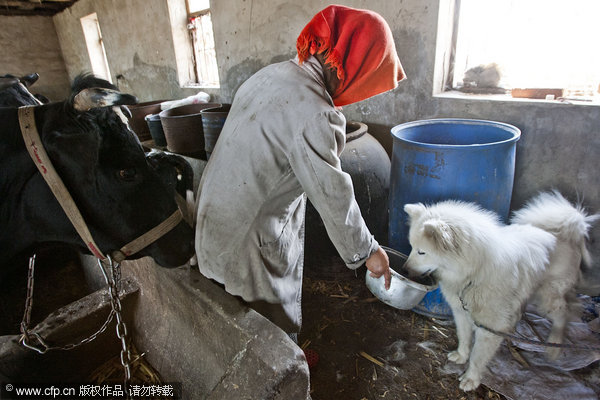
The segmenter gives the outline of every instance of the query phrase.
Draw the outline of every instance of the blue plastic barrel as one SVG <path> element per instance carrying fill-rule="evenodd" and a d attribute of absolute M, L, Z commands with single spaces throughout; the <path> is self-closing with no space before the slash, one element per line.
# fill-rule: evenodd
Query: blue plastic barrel
<path fill-rule="evenodd" d="M 408 217 L 403 208 L 405 204 L 420 202 L 429 204 L 448 199 L 455 199 L 478 203 L 482 207 L 497 212 L 505 221 L 508 216 L 513 187 L 515 164 L 516 143 L 520 137 L 520 130 L 512 125 L 493 121 L 462 119 L 432 119 L 405 123 L 392 128 L 393 144 L 390 183 L 390 208 L 389 241 L 390 247 L 409 255 L 411 249 L 408 239 Z M 414 311 L 432 317 L 446 319 L 452 318 L 452 314 L 439 289 L 427 294 Z"/>

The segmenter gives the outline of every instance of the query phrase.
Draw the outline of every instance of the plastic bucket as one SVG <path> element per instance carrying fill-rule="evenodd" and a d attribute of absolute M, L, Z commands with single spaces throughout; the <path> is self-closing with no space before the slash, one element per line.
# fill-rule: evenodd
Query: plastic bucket
<path fill-rule="evenodd" d="M 223 127 L 232 104 L 223 104 L 219 107 L 203 109 L 200 113 L 202 118 L 202 122 L 204 135 L 205 148 L 207 159 L 210 158 L 215 145 Z"/>
<path fill-rule="evenodd" d="M 161 103 L 168 100 L 155 100 L 131 105 L 126 106 L 130 111 L 132 115 L 130 122 L 130 127 L 136 134 L 141 141 L 145 141 L 151 139 L 151 135 L 147 124 L 145 120 L 145 116 L 150 114 L 161 113 Z"/>
<path fill-rule="evenodd" d="M 152 114 L 144 116 L 149 129 L 150 134 L 156 146 L 165 147 L 167 146 L 166 140 L 163 129 L 161 119 L 159 114 Z"/>
<path fill-rule="evenodd" d="M 477 203 L 487 209 L 497 212 L 505 221 L 508 217 L 514 179 L 516 144 L 520 137 L 520 130 L 512 125 L 493 121 L 462 119 L 433 119 L 410 122 L 396 126 L 391 131 L 393 138 L 393 149 L 391 166 L 389 243 L 391 247 L 406 254 L 410 253 L 408 217 L 403 208 L 405 204 L 420 202 L 429 204 L 448 199 L 456 199 Z M 452 314 L 439 289 L 427 294 L 421 303 L 413 311 L 436 318 L 452 319 Z"/>
<path fill-rule="evenodd" d="M 161 121 L 166 140 L 168 150 L 172 152 L 206 160 L 204 135 L 200 111 L 207 108 L 220 107 L 222 103 L 195 103 L 164 110 L 160 114 Z"/>

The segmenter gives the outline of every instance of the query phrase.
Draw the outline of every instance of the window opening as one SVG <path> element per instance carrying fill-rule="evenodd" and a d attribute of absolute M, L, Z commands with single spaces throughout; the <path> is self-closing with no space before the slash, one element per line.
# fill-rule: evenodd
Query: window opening
<path fill-rule="evenodd" d="M 592 41 L 600 35 L 600 24 L 596 23 L 600 11 L 600 2 L 596 0 L 462 0 L 455 0 L 454 33 L 450 60 L 454 62 L 448 69 L 446 88 L 471 93 L 505 93 L 517 97 L 552 99 L 559 98 L 599 102 L 600 86 L 600 55 Z"/>
<path fill-rule="evenodd" d="M 196 81 L 199 85 L 210 87 L 219 87 L 219 80 L 214 38 L 210 9 L 210 4 L 209 0 L 187 0 L 189 22 L 187 26 L 192 40 L 193 48 L 194 69 Z"/>
<path fill-rule="evenodd" d="M 112 80 L 104 46 L 100 27 L 98 21 L 97 14 L 93 13 L 80 19 L 89 56 L 93 74 L 112 83 Z"/>

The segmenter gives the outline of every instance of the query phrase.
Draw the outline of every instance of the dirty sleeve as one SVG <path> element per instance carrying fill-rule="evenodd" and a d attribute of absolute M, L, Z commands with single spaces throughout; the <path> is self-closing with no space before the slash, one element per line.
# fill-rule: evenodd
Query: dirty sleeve
<path fill-rule="evenodd" d="M 321 216 L 329 237 L 347 266 L 352 269 L 358 268 L 379 246 L 367 227 L 362 216 L 354 195 L 353 186 L 350 175 L 342 171 L 339 157 L 345 144 L 345 118 L 339 111 L 334 110 L 320 113 L 306 121 L 301 130 L 294 135 L 295 141 L 289 156 L 292 169 L 311 202 Z"/>

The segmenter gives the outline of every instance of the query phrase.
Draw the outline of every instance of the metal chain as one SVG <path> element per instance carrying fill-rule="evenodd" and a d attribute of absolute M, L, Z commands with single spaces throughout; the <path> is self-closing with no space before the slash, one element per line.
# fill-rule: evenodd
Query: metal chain
<path fill-rule="evenodd" d="M 111 276 L 109 277 L 102 260 L 98 259 L 97 261 L 100 268 L 108 285 L 108 289 L 111 300 L 112 309 L 116 316 L 116 330 L 117 336 L 121 342 L 120 361 L 124 369 L 125 379 L 125 387 L 127 388 L 131 378 L 131 367 L 132 359 L 130 349 L 127 340 L 127 329 L 122 317 L 122 308 L 119 296 L 119 287 L 121 274 L 120 267 L 120 263 L 115 263 L 109 255 L 107 258 L 111 268 Z"/>
<path fill-rule="evenodd" d="M 121 363 L 124 369 L 125 381 L 125 387 L 127 388 L 131 378 L 131 365 L 132 359 L 130 350 L 127 340 L 127 329 L 122 317 L 122 308 L 119 296 L 119 291 L 121 283 L 121 274 L 120 263 L 113 261 L 110 257 L 106 257 L 111 268 L 110 278 L 107 272 L 103 261 L 98 258 L 97 261 L 108 287 L 108 290 L 111 301 L 111 310 L 104 324 L 94 333 L 78 342 L 69 344 L 62 346 L 50 346 L 46 342 L 38 333 L 30 332 L 29 327 L 33 302 L 34 276 L 36 254 L 29 258 L 29 266 L 27 284 L 27 293 L 23 318 L 20 325 L 21 335 L 19 342 L 25 347 L 35 351 L 40 354 L 44 354 L 50 350 L 71 350 L 81 345 L 91 342 L 104 332 L 116 315 L 116 330 L 117 336 L 121 342 L 121 350 L 120 357 Z M 30 342 L 32 337 L 38 341 L 40 347 L 37 347 Z"/>
<path fill-rule="evenodd" d="M 26 297 L 25 308 L 23 318 L 21 323 L 20 328 L 22 335 L 19 341 L 25 345 L 25 339 L 28 339 L 28 332 L 27 328 L 30 322 L 31 312 L 33 301 L 34 272 L 36 254 L 35 254 L 29 258 L 29 264 L 27 282 L 27 292 Z"/>
<path fill-rule="evenodd" d="M 474 323 L 477 327 L 488 331 L 494 334 L 514 341 L 533 345 L 537 345 L 545 347 L 566 348 L 576 349 L 583 350 L 591 350 L 600 351 L 600 346 L 583 345 L 573 344 L 564 344 L 545 342 L 540 341 L 526 338 L 498 331 L 485 326 L 478 323 L 475 320 Z"/>
<path fill-rule="evenodd" d="M 466 305 L 463 299 L 465 290 L 466 290 L 473 284 L 470 281 L 462 290 L 459 295 L 459 299 L 464 310 L 468 312 L 475 326 L 476 326 L 498 336 L 518 342 L 546 347 L 579 349 L 582 350 L 591 350 L 600 351 L 600 346 L 554 343 L 544 342 L 537 340 L 530 339 L 499 331 L 493 329 L 481 324 L 475 320 Z"/>
<path fill-rule="evenodd" d="M 33 302 L 34 276 L 35 261 L 36 255 L 29 258 L 29 266 L 27 286 L 27 294 L 23 319 L 20 325 L 21 335 L 19 342 L 25 347 L 35 351 L 40 354 L 44 354 L 50 350 L 70 350 L 92 341 L 99 335 L 104 332 L 114 317 L 115 313 L 112 309 L 104 323 L 96 332 L 78 342 L 69 344 L 62 346 L 49 346 L 44 339 L 37 333 L 29 331 L 29 327 Z M 40 348 L 30 342 L 32 337 L 38 341 Z"/>

